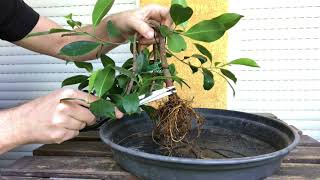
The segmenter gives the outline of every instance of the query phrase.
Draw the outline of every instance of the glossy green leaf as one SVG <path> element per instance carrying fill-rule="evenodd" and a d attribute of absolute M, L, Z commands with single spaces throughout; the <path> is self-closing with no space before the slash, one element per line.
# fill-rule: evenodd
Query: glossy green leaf
<path fill-rule="evenodd" d="M 92 13 L 92 23 L 93 27 L 95 27 L 100 23 L 104 16 L 108 13 L 112 6 L 114 2 L 114 0 L 97 0 L 96 5 L 95 3 L 94 9 Z"/>
<path fill-rule="evenodd" d="M 112 21 L 108 21 L 107 26 L 107 31 L 110 38 L 112 38 L 119 37 L 121 34 L 120 30 L 114 25 Z"/>
<path fill-rule="evenodd" d="M 134 80 L 135 80 L 135 76 L 132 71 L 119 67 L 115 66 L 116 67 L 112 67 L 121 74 L 122 74 Z"/>
<path fill-rule="evenodd" d="M 66 79 L 63 81 L 61 86 L 63 87 L 65 86 L 77 84 L 81 83 L 87 80 L 88 78 L 88 76 L 82 75 L 75 75 L 77 76 L 70 77 Z"/>
<path fill-rule="evenodd" d="M 213 18 L 213 22 L 214 21 L 218 22 L 224 25 L 226 31 L 227 30 L 231 28 L 238 23 L 243 16 L 235 13 L 225 13 L 215 18 Z"/>
<path fill-rule="evenodd" d="M 69 20 L 73 20 L 72 19 L 73 14 L 71 13 L 63 17 Z"/>
<path fill-rule="evenodd" d="M 204 78 L 203 83 L 203 87 L 205 90 L 209 90 L 213 88 L 215 82 L 214 81 L 214 77 L 212 73 L 212 72 L 205 68 L 202 68 Z"/>
<path fill-rule="evenodd" d="M 173 76 L 175 76 L 177 73 L 176 68 L 174 64 L 171 64 L 168 66 L 170 74 Z"/>
<path fill-rule="evenodd" d="M 185 7 L 189 6 L 187 5 L 187 1 L 185 0 L 172 0 L 171 3 L 171 5 L 176 4 L 178 4 L 184 7 Z"/>
<path fill-rule="evenodd" d="M 134 94 L 130 94 L 128 95 L 123 98 L 122 105 L 127 114 L 132 114 L 137 112 L 139 108 L 139 100 L 138 95 Z"/>
<path fill-rule="evenodd" d="M 85 81 L 83 81 L 83 82 L 79 84 L 78 89 L 78 90 L 82 90 L 86 88 L 89 84 L 89 81 L 87 80 Z"/>
<path fill-rule="evenodd" d="M 100 46 L 100 44 L 96 42 L 88 41 L 77 41 L 66 45 L 60 50 L 60 54 L 63 55 L 72 57 L 81 56 L 82 56 L 89 53 L 94 50 L 98 47 Z"/>
<path fill-rule="evenodd" d="M 137 66 L 137 73 L 142 73 L 140 72 L 145 71 L 148 64 L 148 60 L 145 54 L 143 53 L 139 53 L 139 55 L 138 55 L 136 60 Z"/>
<path fill-rule="evenodd" d="M 211 20 L 204 20 L 193 26 L 183 34 L 183 35 L 188 37 L 194 40 L 205 42 L 213 42 L 221 38 L 225 33 L 225 28 L 222 24 L 215 22 Z"/>
<path fill-rule="evenodd" d="M 253 67 L 260 67 L 254 60 L 247 58 L 239 58 L 241 59 L 237 59 L 232 61 L 227 64 L 231 65 L 241 65 Z"/>
<path fill-rule="evenodd" d="M 162 68 L 161 63 L 162 62 L 158 61 L 152 64 L 147 65 L 146 70 L 146 72 L 153 73 L 160 73 L 162 72 Z"/>
<path fill-rule="evenodd" d="M 214 64 L 216 68 L 218 66 L 223 63 L 221 62 L 215 62 Z"/>
<path fill-rule="evenodd" d="M 200 53 L 209 58 L 210 61 L 212 61 L 212 55 L 209 50 L 205 47 L 199 44 L 196 43 L 194 44 Z"/>
<path fill-rule="evenodd" d="M 100 97 L 104 95 L 113 85 L 115 78 L 115 71 L 112 67 L 108 66 L 107 67 L 100 71 L 98 71 L 97 76 L 94 83 L 94 87 L 96 92 L 96 95 Z"/>
<path fill-rule="evenodd" d="M 89 81 L 88 90 L 91 94 L 92 93 L 94 89 L 94 85 L 97 75 L 100 70 L 98 71 L 96 71 L 91 74 L 89 78 Z"/>
<path fill-rule="evenodd" d="M 131 79 L 127 76 L 122 74 L 122 75 L 117 76 L 117 79 L 116 77 L 118 84 L 118 86 L 121 88 L 126 88 L 128 83 L 130 80 Z"/>
<path fill-rule="evenodd" d="M 92 72 L 93 70 L 93 65 L 91 63 L 85 62 L 74 62 L 77 67 L 79 68 L 83 68 L 87 70 L 88 72 Z"/>
<path fill-rule="evenodd" d="M 178 83 L 181 87 L 182 89 L 183 84 L 187 86 L 188 88 L 192 88 L 184 81 L 185 80 L 177 76 L 175 76 L 171 78 L 173 79 L 173 80 Z"/>
<path fill-rule="evenodd" d="M 192 57 L 197 58 L 201 63 L 202 64 L 206 63 L 207 62 L 207 58 L 204 56 L 199 54 L 195 54 L 193 55 L 192 56 Z"/>
<path fill-rule="evenodd" d="M 110 66 L 114 67 L 115 66 L 115 62 L 108 56 L 104 54 L 103 53 L 100 57 L 100 59 L 104 67 Z"/>
<path fill-rule="evenodd" d="M 168 44 L 168 48 L 172 51 L 176 53 L 178 53 L 182 51 L 186 50 L 187 46 L 186 42 L 182 36 L 176 33 L 172 33 L 171 35 L 167 37 Z"/>
<path fill-rule="evenodd" d="M 125 111 L 122 104 L 123 102 L 123 97 L 121 95 L 117 94 L 112 94 L 108 95 L 108 98 L 110 98 L 111 102 L 114 103 L 121 112 L 125 112 Z"/>
<path fill-rule="evenodd" d="M 176 4 L 172 4 L 170 8 L 170 15 L 173 21 L 177 26 L 189 20 L 193 14 L 193 10 L 189 7 L 183 7 L 182 5 Z"/>
<path fill-rule="evenodd" d="M 161 34 L 163 37 L 167 37 L 173 33 L 170 28 L 164 25 L 161 25 L 159 29 Z"/>
<path fill-rule="evenodd" d="M 126 60 L 122 66 L 122 68 L 127 69 L 131 69 L 133 64 L 133 58 L 128 59 L 127 62 Z"/>
<path fill-rule="evenodd" d="M 100 99 L 90 104 L 90 110 L 95 116 L 103 118 L 108 118 L 115 119 L 115 108 L 114 104 L 109 101 L 102 99 Z"/>
<path fill-rule="evenodd" d="M 221 73 L 225 76 L 230 79 L 235 83 L 237 82 L 237 79 L 235 75 L 230 71 L 226 69 L 220 69 Z"/>
<path fill-rule="evenodd" d="M 67 23 L 73 30 L 76 25 L 75 21 L 71 20 L 67 20 Z"/>
<path fill-rule="evenodd" d="M 189 67 L 191 68 L 193 74 L 197 72 L 198 72 L 198 67 L 194 66 L 193 65 L 189 63 Z"/>

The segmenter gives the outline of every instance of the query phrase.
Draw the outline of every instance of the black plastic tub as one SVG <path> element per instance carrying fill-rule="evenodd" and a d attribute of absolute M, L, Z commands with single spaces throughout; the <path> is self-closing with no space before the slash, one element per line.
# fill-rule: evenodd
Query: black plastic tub
<path fill-rule="evenodd" d="M 289 153 L 298 143 L 300 138 L 297 132 L 289 126 L 283 122 L 278 120 L 247 113 L 223 110 L 205 109 L 196 109 L 206 119 L 206 123 L 203 127 L 203 131 L 198 141 L 201 146 L 202 150 L 216 153 L 219 158 L 207 159 L 202 159 L 171 157 L 161 155 L 153 148 L 151 134 L 153 124 L 146 114 L 128 117 L 115 122 L 105 124 L 100 130 L 100 135 L 103 141 L 111 146 L 114 158 L 121 167 L 134 174 L 142 179 L 153 180 L 219 180 L 257 180 L 270 176 L 279 169 L 283 157 Z"/>

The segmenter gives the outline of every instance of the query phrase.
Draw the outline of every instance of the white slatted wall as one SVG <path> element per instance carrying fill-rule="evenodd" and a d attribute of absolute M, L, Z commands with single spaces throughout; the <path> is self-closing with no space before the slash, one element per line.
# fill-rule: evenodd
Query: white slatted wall
<path fill-rule="evenodd" d="M 65 61 L 32 52 L 16 46 L 10 43 L 0 40 L 0 109 L 16 106 L 18 104 L 49 93 L 54 90 L 58 89 L 61 85 L 61 81 L 70 76 L 84 72 L 83 70 L 79 70 L 73 65 L 65 65 Z M 91 20 L 91 13 L 96 0 L 25 0 L 25 2 L 31 6 L 43 16 L 46 16 L 60 24 L 65 26 L 66 24 L 64 16 L 72 12 L 75 20 L 79 20 L 86 24 L 90 24 Z M 35 146 L 31 146 L 29 145 L 18 149 L 13 152 L 0 156 L 0 166 L 5 165 L 24 155 L 30 155 L 31 151 Z M 110 12 L 113 13 L 138 7 L 139 5 L 137 0 L 116 0 L 114 5 Z M 128 46 L 122 46 L 115 49 L 108 54 L 113 58 L 120 64 L 130 57 Z M 100 66 L 99 61 L 93 61 L 95 67 Z"/>
<path fill-rule="evenodd" d="M 230 68 L 238 75 L 239 81 L 236 86 L 237 92 L 235 99 L 230 95 L 228 99 L 229 109 L 233 109 L 250 112 L 270 112 L 289 123 L 294 125 L 303 130 L 304 133 L 313 136 L 320 141 L 320 29 L 320 1 L 308 0 L 267 0 L 269 1 L 245 0 L 240 1 L 234 0 L 230 0 L 230 12 L 238 12 L 246 17 L 230 32 L 229 47 L 229 60 L 241 57 L 249 57 L 255 59 L 261 65 L 261 69 L 238 68 L 234 67 Z"/>

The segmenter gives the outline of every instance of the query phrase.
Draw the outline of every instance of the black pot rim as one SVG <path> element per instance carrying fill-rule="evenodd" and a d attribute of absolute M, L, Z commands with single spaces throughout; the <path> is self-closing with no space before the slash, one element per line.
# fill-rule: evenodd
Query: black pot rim
<path fill-rule="evenodd" d="M 300 136 L 296 130 L 284 122 L 275 120 L 271 118 L 265 117 L 265 118 L 278 123 L 288 128 L 294 136 L 294 141 L 288 146 L 280 150 L 270 153 L 257 156 L 246 157 L 242 158 L 220 159 L 196 159 L 190 158 L 172 157 L 154 154 L 139 151 L 124 147 L 117 144 L 111 141 L 110 139 L 106 138 L 103 132 L 104 127 L 108 125 L 108 123 L 104 124 L 100 131 L 100 138 L 113 149 L 123 153 L 129 154 L 137 158 L 144 159 L 152 161 L 160 161 L 162 162 L 189 165 L 201 165 L 205 166 L 216 165 L 230 165 L 254 163 L 270 160 L 277 158 L 282 157 L 286 155 L 297 146 L 300 140 Z M 214 109 L 210 110 L 227 111 L 235 113 L 248 114 L 253 115 L 253 114 L 237 111 L 226 110 Z M 259 115 L 254 115 L 257 116 Z"/>

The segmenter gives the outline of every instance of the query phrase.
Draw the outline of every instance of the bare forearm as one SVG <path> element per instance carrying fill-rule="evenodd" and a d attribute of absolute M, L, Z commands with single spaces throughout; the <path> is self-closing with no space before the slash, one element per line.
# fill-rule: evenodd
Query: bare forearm
<path fill-rule="evenodd" d="M 116 47 L 118 43 L 124 42 L 124 38 L 120 37 L 111 39 L 106 32 L 106 26 L 108 21 L 112 20 L 112 16 L 111 16 L 104 19 L 94 31 L 93 27 L 91 25 L 76 29 L 76 31 L 87 32 L 95 35 L 97 38 L 106 42 L 113 42 L 116 43 L 108 46 L 104 46 L 93 51 L 86 55 L 72 58 L 59 55 L 60 49 L 66 45 L 72 42 L 79 41 L 97 41 L 97 39 L 93 37 L 85 35 L 79 36 L 66 36 L 62 37 L 63 33 L 52 34 L 43 36 L 39 36 L 27 38 L 15 43 L 18 45 L 39 53 L 48 55 L 62 59 L 67 60 L 82 61 L 95 59 L 97 53 L 105 53 Z M 31 33 L 47 31 L 53 28 L 63 28 L 57 24 L 49 19 L 45 17 L 40 17 L 39 21 Z"/>
<path fill-rule="evenodd" d="M 0 111 L 0 129 L 1 127 L 0 136 L 0 154 L 4 153 L 20 145 L 22 144 L 17 136 L 18 132 L 17 131 L 17 126 L 14 119 L 12 117 L 12 109 L 8 109 L 10 110 L 6 110 Z"/>

